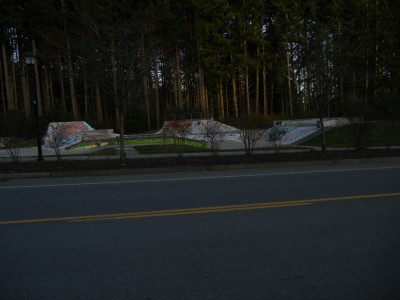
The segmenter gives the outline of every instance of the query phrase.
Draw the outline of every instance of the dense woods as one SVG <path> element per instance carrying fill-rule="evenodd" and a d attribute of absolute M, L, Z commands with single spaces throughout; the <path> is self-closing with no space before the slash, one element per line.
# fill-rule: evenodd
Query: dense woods
<path fill-rule="evenodd" d="M 193 0 L 114 0 L 2 0 L 0 12 L 1 35 L 0 78 L 0 117 L 4 120 L 11 116 L 29 120 L 33 114 L 32 97 L 37 99 L 39 117 L 45 121 L 84 120 L 96 128 L 113 128 L 117 131 L 132 133 L 158 129 L 166 119 L 212 117 L 226 121 L 251 116 L 261 116 L 266 119 L 304 117 L 356 116 L 391 119 L 399 117 L 400 47 L 400 2 L 393 0 L 270 0 L 213 0 L 209 1 Z M 34 68 L 34 81 L 30 76 L 29 67 L 23 62 L 26 51 L 37 55 L 38 61 Z"/>

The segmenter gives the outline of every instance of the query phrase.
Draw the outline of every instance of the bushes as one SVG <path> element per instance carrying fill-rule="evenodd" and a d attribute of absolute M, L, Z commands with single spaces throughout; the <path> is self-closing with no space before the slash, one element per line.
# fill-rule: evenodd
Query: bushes
<path fill-rule="evenodd" d="M 262 116 L 256 115 L 247 115 L 238 119 L 239 123 L 239 128 L 241 129 L 240 134 L 241 139 L 244 145 L 245 153 L 247 155 L 251 155 L 255 149 L 256 145 L 261 139 L 263 137 L 270 122 Z"/>

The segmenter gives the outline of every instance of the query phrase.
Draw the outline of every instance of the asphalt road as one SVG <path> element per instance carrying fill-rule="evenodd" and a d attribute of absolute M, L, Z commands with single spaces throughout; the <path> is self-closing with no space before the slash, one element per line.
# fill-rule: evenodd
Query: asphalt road
<path fill-rule="evenodd" d="M 373 163 L 331 166 L 191 172 L 98 177 L 79 177 L 0 181 L 0 299 L 400 299 L 400 164 Z"/>

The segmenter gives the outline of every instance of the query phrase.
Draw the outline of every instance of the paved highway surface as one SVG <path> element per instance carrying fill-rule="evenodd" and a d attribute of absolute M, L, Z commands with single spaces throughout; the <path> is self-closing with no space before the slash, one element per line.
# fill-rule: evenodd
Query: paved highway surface
<path fill-rule="evenodd" d="M 400 299 L 400 164 L 371 163 L 334 166 L 295 167 L 133 175 L 101 177 L 79 177 L 0 181 L 0 299 Z"/>

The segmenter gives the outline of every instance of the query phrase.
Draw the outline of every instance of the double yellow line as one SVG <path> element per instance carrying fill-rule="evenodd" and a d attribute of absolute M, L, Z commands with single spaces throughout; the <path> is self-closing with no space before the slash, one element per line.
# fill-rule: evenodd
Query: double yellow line
<path fill-rule="evenodd" d="M 178 209 L 162 210 L 139 212 L 122 213 L 114 214 L 104 214 L 84 216 L 59 217 L 18 220 L 0 221 L 0 225 L 24 224 L 29 223 L 60 222 L 75 222 L 92 221 L 109 220 L 132 219 L 158 217 L 169 216 L 188 215 L 197 214 L 216 213 L 234 211 L 240 211 L 285 207 L 310 205 L 316 203 L 349 200 L 365 199 L 389 197 L 393 197 L 400 196 L 400 193 L 387 193 L 385 194 L 378 194 L 325 198 L 302 200 L 258 203 L 252 204 L 229 205 L 221 206 L 215 206 L 192 208 Z"/>

